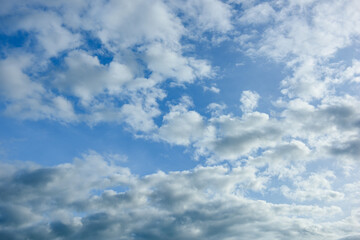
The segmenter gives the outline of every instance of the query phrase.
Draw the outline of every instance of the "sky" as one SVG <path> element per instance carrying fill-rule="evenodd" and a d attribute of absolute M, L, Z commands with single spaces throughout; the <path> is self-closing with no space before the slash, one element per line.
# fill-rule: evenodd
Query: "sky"
<path fill-rule="evenodd" d="M 356 0 L 275 0 L 269 1 L 247 0 L 55 0 L 0 0 L 0 239 L 14 240 L 27 239 L 85 239 L 134 240 L 149 239 L 208 240 L 261 239 L 360 240 L 360 3 Z"/>

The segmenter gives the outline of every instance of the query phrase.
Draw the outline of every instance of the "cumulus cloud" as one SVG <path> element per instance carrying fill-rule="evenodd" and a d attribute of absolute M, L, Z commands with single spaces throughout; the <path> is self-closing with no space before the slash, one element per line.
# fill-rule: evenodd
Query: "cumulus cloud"
<path fill-rule="evenodd" d="M 1 172 L 1 188 L 0 207 L 2 214 L 0 220 L 0 236 L 9 239 L 97 239 L 101 238 L 116 239 L 120 236 L 124 239 L 166 239 L 170 237 L 176 239 L 231 239 L 239 237 L 258 239 L 276 238 L 281 239 L 301 239 L 305 237 L 309 239 L 338 239 L 349 232 L 358 233 L 359 222 L 351 221 L 356 215 L 337 221 L 328 221 L 329 217 L 341 214 L 339 207 L 321 207 L 309 205 L 277 204 L 245 198 L 241 189 L 257 189 L 259 179 L 249 177 L 258 175 L 251 168 L 241 167 L 230 169 L 226 166 L 198 167 L 190 171 L 180 171 L 167 173 L 161 172 L 140 177 L 134 175 L 127 169 L 116 165 L 95 152 L 90 152 L 72 162 L 51 167 L 44 167 L 22 163 L 15 165 L 1 164 L 10 171 Z M 307 218 L 324 219 L 316 223 Z M 347 225 L 347 230 L 343 229 L 343 224 Z"/>
<path fill-rule="evenodd" d="M 5 113 L 11 116 L 19 117 L 23 119 L 33 119 L 35 120 L 45 118 L 66 122 L 76 121 L 77 119 L 72 103 L 63 96 L 57 96 L 45 89 L 41 83 L 34 82 L 23 72 L 29 67 L 32 60 L 31 56 L 25 56 L 21 57 L 17 56 L 17 57 L 8 58 L 0 61 L 0 95 L 5 102 L 7 103 Z"/>
<path fill-rule="evenodd" d="M 293 1 L 290 3 L 272 1 L 268 3 L 262 3 L 253 7 L 245 8 L 243 16 L 243 21 L 255 22 L 260 19 L 266 19 L 266 16 L 273 16 L 273 21 L 265 26 L 265 31 L 260 34 L 252 32 L 247 33 L 250 37 L 240 43 L 250 55 L 264 55 L 276 61 L 286 64 L 294 74 L 283 80 L 282 92 L 291 98 L 296 97 L 300 97 L 309 99 L 314 98 L 323 98 L 330 89 L 333 83 L 326 77 L 328 73 L 324 68 L 324 63 L 331 59 L 338 50 L 352 45 L 355 39 L 360 33 L 354 24 L 360 21 L 359 6 L 355 1 L 350 0 L 341 2 L 333 1 Z M 251 18 L 256 12 L 258 17 L 264 15 L 264 17 Z M 276 15 L 274 12 L 276 8 Z"/>
<path fill-rule="evenodd" d="M 260 155 L 249 159 L 249 165 L 259 167 L 267 167 L 265 173 L 270 176 L 276 176 L 280 179 L 287 178 L 292 179 L 297 177 L 306 171 L 306 165 L 311 159 L 311 151 L 308 146 L 302 142 L 298 140 L 292 140 L 289 142 L 282 142 L 278 143 L 275 147 L 267 149 Z"/>
<path fill-rule="evenodd" d="M 16 4 L 22 4 L 19 2 L 14 1 L 13 6 L 14 7 L 13 11 L 5 12 L 9 15 L 4 18 L 4 23 L 1 30 L 10 35 L 14 34 L 19 31 L 29 32 L 29 34 L 34 34 L 36 41 L 34 48 L 46 57 L 53 57 L 63 51 L 76 48 L 81 44 L 81 39 L 79 34 L 68 29 L 64 24 L 62 17 L 51 11 L 41 11 L 40 9 L 23 7 L 21 8 Z M 17 16 L 11 16 L 10 14 L 14 13 L 18 10 Z M 30 2 L 29 5 L 36 4 L 35 2 Z"/>
<path fill-rule="evenodd" d="M 90 4 L 80 0 L 70 5 L 67 1 L 47 2 L 49 1 L 28 1 L 25 6 L 20 0 L 5 4 L 1 13 L 2 21 L 1 32 L 8 36 L 24 33 L 24 43 L 14 51 L 11 46 L 3 51 L 2 65 L 14 63 L 1 77 L 2 87 L 2 95 L 9 101 L 8 112 L 13 112 L 12 116 L 20 116 L 25 119 L 42 119 L 65 120 L 69 122 L 84 121 L 93 125 L 99 122 L 126 122 L 135 131 L 148 131 L 155 128 L 152 118 L 159 115 L 158 102 L 166 95 L 161 84 L 169 79 L 174 85 L 193 83 L 197 80 L 214 76 L 209 61 L 192 56 L 185 56 L 185 52 L 191 49 L 182 45 L 181 39 L 203 30 L 205 26 L 215 32 L 226 32 L 232 27 L 229 21 L 231 15 L 228 5 L 216 0 L 211 1 L 211 5 L 204 5 L 200 2 L 178 5 L 174 2 L 156 0 L 150 1 L 137 0 L 130 3 L 123 1 L 95 1 Z M 193 22 L 198 18 L 189 12 L 200 11 L 204 19 L 197 23 L 204 27 L 188 29 L 177 13 L 185 8 Z M 14 101 L 16 96 L 42 95 L 42 97 L 26 98 L 32 101 Z M 32 58 L 23 64 L 13 62 L 21 58 Z M 209 14 L 216 9 L 216 15 Z M 143 113 L 136 117 L 135 112 Z M 17 93 L 13 84 L 17 86 Z M 45 92 L 48 97 L 43 97 Z M 220 24 L 219 19 L 224 20 Z"/>
<path fill-rule="evenodd" d="M 197 60 L 193 58 L 189 58 L 183 57 L 179 51 L 176 51 L 166 48 L 160 44 L 154 44 L 146 48 L 145 59 L 148 63 L 148 67 L 153 73 L 153 78 L 159 77 L 167 79 L 168 78 L 173 78 L 175 83 L 181 84 L 189 82 L 191 83 L 196 79 L 207 77 L 211 77 L 211 68 L 209 64 L 205 61 Z"/>
<path fill-rule="evenodd" d="M 188 145 L 192 142 L 196 141 L 196 139 L 201 137 L 205 126 L 201 115 L 195 111 L 187 110 L 192 105 L 192 101 L 187 97 L 183 97 L 181 102 L 177 105 L 170 106 L 170 112 L 163 117 L 163 123 L 159 130 L 159 137 L 164 140 L 170 143 L 180 145 Z"/>
<path fill-rule="evenodd" d="M 225 33 L 233 28 L 232 19 L 232 14 L 231 7 L 227 4 L 221 1 L 215 0 L 198 0 L 194 1 L 184 0 L 178 1 L 168 1 L 171 6 L 180 13 L 185 15 L 184 21 L 191 25 L 189 26 L 202 32 L 205 31 L 216 31 Z"/>
<path fill-rule="evenodd" d="M 81 99 L 84 104 L 92 100 L 92 98 L 102 93 L 106 93 L 112 95 L 119 94 L 122 90 L 122 86 L 128 81 L 132 80 L 133 76 L 129 68 L 125 65 L 113 61 L 107 66 L 101 65 L 97 57 L 93 57 L 82 51 L 73 51 L 64 59 L 67 69 L 65 72 L 58 73 L 54 84 L 61 90 L 70 92 L 73 95 Z"/>
<path fill-rule="evenodd" d="M 255 24 L 259 24 L 268 22 L 273 16 L 275 14 L 275 10 L 273 9 L 269 3 L 265 2 L 252 7 L 244 11 L 244 15 L 240 17 L 239 21 L 243 23 L 249 24 L 250 23 Z"/>
<path fill-rule="evenodd" d="M 315 200 L 328 201 L 336 201 L 340 200 L 344 198 L 344 194 L 340 192 L 332 190 L 330 179 L 335 178 L 334 172 L 327 171 L 322 173 L 316 174 L 311 174 L 308 179 L 304 180 L 300 179 L 296 182 L 295 181 L 296 188 L 294 191 L 290 190 L 289 187 L 282 185 L 281 189 L 284 195 L 289 198 L 300 201 L 307 201 L 317 199 Z"/>
<path fill-rule="evenodd" d="M 320 105 L 316 106 L 312 105 L 300 99 L 296 99 L 289 102 L 286 110 L 284 110 L 282 114 L 286 119 L 284 124 L 289 126 L 290 134 L 307 140 L 310 145 L 322 152 L 326 152 L 336 156 L 335 154 L 347 156 L 357 161 L 356 152 L 356 144 L 359 134 L 359 129 L 358 124 L 360 116 L 356 107 L 354 106 L 358 104 L 358 99 L 348 96 L 344 97 L 332 97 L 328 99 L 324 99 Z M 348 152 L 344 149 L 348 148 Z"/>
<path fill-rule="evenodd" d="M 356 83 L 360 82 L 360 61 L 356 59 L 353 59 L 352 64 L 352 66 L 347 67 L 343 74 L 345 79 L 352 82 L 356 82 Z"/>

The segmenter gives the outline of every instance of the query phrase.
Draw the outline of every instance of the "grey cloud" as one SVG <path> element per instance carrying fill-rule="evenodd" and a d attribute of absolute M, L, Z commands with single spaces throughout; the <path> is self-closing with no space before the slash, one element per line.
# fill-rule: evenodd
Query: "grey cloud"
<path fill-rule="evenodd" d="M 357 107 L 356 107 L 359 103 L 358 99 L 349 96 L 339 97 L 334 96 L 325 99 L 317 106 L 308 104 L 304 101 L 297 99 L 289 102 L 286 109 L 281 113 L 284 118 L 284 125 L 287 126 L 287 134 L 294 137 L 299 137 L 303 139 L 307 139 L 307 144 L 317 150 L 321 154 L 328 154 L 333 157 L 346 156 L 356 160 L 358 155 L 359 135 L 360 128 L 358 124 L 360 119 L 360 113 Z"/>
<path fill-rule="evenodd" d="M 273 147 L 279 142 L 286 132 L 282 127 L 279 121 L 273 118 L 269 118 L 268 114 L 257 112 L 247 112 L 241 117 L 236 117 L 229 115 L 225 115 L 215 116 L 208 121 L 208 125 L 203 134 L 203 137 L 195 145 L 197 148 L 197 154 L 208 157 L 209 163 L 213 163 L 225 160 L 236 160 L 243 156 L 250 155 L 260 149 L 264 149 L 269 147 Z"/>
<path fill-rule="evenodd" d="M 30 209 L 27 208 L 22 206 L 12 205 L 11 203 L 9 204 L 0 205 L 0 225 L 6 227 L 10 226 L 15 227 L 21 226 L 30 222 L 35 222 L 33 221 L 39 220 L 39 217 L 33 214 Z"/>
<path fill-rule="evenodd" d="M 7 239 L 153 239 L 265 239 L 304 239 L 338 239 L 343 233 L 341 225 L 347 223 L 347 229 L 358 229 L 358 223 L 345 219 L 340 222 L 332 222 L 330 228 L 327 222 L 315 222 L 316 219 L 321 219 L 338 214 L 340 210 L 336 207 L 325 207 L 288 204 L 272 204 L 264 201 L 248 199 L 237 190 L 242 187 L 247 188 L 252 169 L 244 167 L 229 168 L 224 166 L 200 167 L 187 171 L 166 173 L 161 172 L 141 177 L 134 176 L 120 167 L 109 163 L 99 155 L 92 152 L 81 159 L 77 159 L 72 163 L 47 168 L 43 167 L 31 168 L 24 166 L 8 176 L 2 178 L 0 205 L 0 236 Z M 110 189 L 119 185 L 127 187 L 122 193 Z M 19 194 L 4 198 L 14 187 Z M 26 190 L 31 188 L 31 192 Z"/>
<path fill-rule="evenodd" d="M 357 236 L 353 235 L 355 236 L 350 236 L 339 239 L 337 240 L 360 240 L 360 235 L 355 235 Z"/>
<path fill-rule="evenodd" d="M 50 225 L 51 232 L 56 236 L 61 237 L 67 237 L 73 234 L 74 230 L 73 227 L 63 223 L 59 221 L 54 221 L 56 222 L 52 222 Z"/>
<path fill-rule="evenodd" d="M 256 150 L 259 146 L 263 147 L 267 146 L 258 142 L 275 141 L 281 136 L 281 130 L 274 128 L 262 128 L 264 129 L 247 132 L 246 131 L 238 136 L 231 136 L 221 139 L 215 143 L 215 152 L 218 152 L 219 155 L 230 156 L 235 155 L 239 156 L 239 157 L 248 153 L 252 150 Z M 252 148 L 248 147 L 250 146 L 255 146 Z"/>
<path fill-rule="evenodd" d="M 360 137 L 359 137 L 355 140 L 345 141 L 340 143 L 336 142 L 332 144 L 332 146 L 328 148 L 328 151 L 332 154 L 336 156 L 348 156 L 358 161 L 360 160 L 359 155 L 360 157 Z"/>
<path fill-rule="evenodd" d="M 46 168 L 41 168 L 43 169 L 39 169 L 31 171 L 21 171 L 17 173 L 14 179 L 14 182 L 17 183 L 30 186 L 30 187 L 39 188 L 44 187 L 48 182 L 52 181 L 55 176 L 57 172 L 57 170 L 56 169 Z"/>

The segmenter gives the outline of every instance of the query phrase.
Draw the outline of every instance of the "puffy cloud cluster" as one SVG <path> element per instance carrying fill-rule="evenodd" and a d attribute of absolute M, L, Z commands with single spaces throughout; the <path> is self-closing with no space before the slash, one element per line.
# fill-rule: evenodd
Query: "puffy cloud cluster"
<path fill-rule="evenodd" d="M 310 148 L 320 149 L 324 152 L 344 158 L 356 158 L 358 144 L 358 112 L 354 106 L 358 101 L 356 97 L 338 96 L 335 87 L 344 84 L 358 84 L 358 60 L 354 59 L 351 66 L 328 64 L 337 51 L 354 43 L 353 38 L 359 34 L 353 23 L 359 22 L 358 4 L 350 0 L 339 3 L 320 1 L 298 1 L 286 2 L 272 1 L 261 3 L 237 1 L 161 1 L 95 1 L 90 4 L 80 0 L 71 5 L 66 1 L 53 2 L 34 0 L 22 5 L 20 0 L 2 4 L 1 18 L 4 23 L 1 27 L 2 33 L 8 36 L 24 33 L 24 44 L 20 47 L 10 47 L 2 50 L 4 56 L 1 60 L 0 92 L 7 114 L 25 119 L 41 119 L 48 118 L 63 122 L 85 122 L 92 125 L 102 122 L 126 123 L 133 130 L 153 139 L 160 139 L 176 145 L 195 146 L 197 156 L 211 156 L 221 160 L 235 160 L 260 149 L 272 151 L 267 148 L 290 143 L 294 138 L 307 143 Z M 275 116 L 254 112 L 260 97 L 255 91 L 243 91 L 240 99 L 243 116 L 232 114 L 218 114 L 208 118 L 187 106 L 171 106 L 168 112 L 162 112 L 158 104 L 166 98 L 168 86 L 185 86 L 201 79 L 213 76 L 213 69 L 209 61 L 197 57 L 184 39 L 203 40 L 205 34 L 231 39 L 243 26 L 247 26 L 237 39 L 242 39 L 240 48 L 246 53 L 255 56 L 266 56 L 276 61 L 284 62 L 293 72 L 281 82 L 283 97 L 276 103 L 283 108 Z M 265 29 L 261 32 L 251 30 L 256 25 Z M 203 87 L 218 93 L 218 87 Z M 158 117 L 162 119 L 160 126 L 153 119 Z M 314 98 L 321 103 L 315 104 Z"/>
<path fill-rule="evenodd" d="M 157 239 L 230 239 L 241 238 L 264 239 L 274 238 L 279 239 L 325 239 L 336 239 L 354 234 L 358 231 L 360 222 L 358 212 L 354 211 L 349 217 L 336 221 L 342 209 L 335 206 L 323 207 L 308 205 L 274 204 L 259 200 L 252 200 L 244 197 L 242 189 L 257 189 L 258 182 L 262 181 L 251 168 L 243 167 L 229 168 L 225 166 L 203 167 L 199 166 L 192 170 L 166 173 L 161 172 L 141 177 L 131 174 L 129 170 L 119 166 L 94 152 L 90 152 L 72 163 L 63 164 L 52 167 L 42 167 L 27 163 L 17 163 L 17 165 L 2 164 L 0 174 L 1 181 L 0 188 L 1 193 L 0 200 L 0 236 L 4 239 Z"/>
<path fill-rule="evenodd" d="M 244 5 L 244 11 L 239 21 L 244 25 L 251 24 L 260 24 L 265 30 L 260 32 L 256 31 L 248 31 L 238 39 L 245 51 L 252 55 L 260 55 L 268 57 L 274 60 L 285 64 L 293 73 L 282 81 L 282 93 L 291 98 L 298 97 L 306 99 L 318 99 L 328 95 L 330 93 L 333 86 L 339 83 L 331 73 L 337 71 L 338 67 L 331 67 L 329 61 L 339 50 L 353 45 L 360 32 L 356 25 L 360 20 L 359 5 L 355 0 L 340 1 L 323 1 L 271 1 L 255 5 L 251 4 L 248 6 Z"/>
<path fill-rule="evenodd" d="M 296 189 L 292 192 L 288 187 L 284 186 L 281 189 L 286 197 L 293 199 L 298 199 L 301 201 L 306 201 L 316 199 L 323 201 L 335 201 L 340 200 L 344 197 L 343 193 L 335 191 L 331 189 L 331 183 L 328 179 L 335 178 L 334 172 L 328 171 L 323 173 L 310 175 L 308 179 L 304 180 L 300 179 L 295 183 Z"/>
<path fill-rule="evenodd" d="M 72 103 L 62 96 L 59 96 L 46 89 L 42 84 L 32 81 L 24 72 L 27 68 L 31 67 L 31 63 L 34 59 L 30 56 L 27 55 L 20 58 L 14 57 L 10 57 L 0 61 L 0 93 L 5 102 L 9 103 L 5 111 L 8 114 L 16 116 L 23 119 L 31 119 L 36 120 L 46 118 L 64 122 L 76 121 L 76 115 L 75 115 Z M 47 102 L 47 105 L 42 103 Z"/>
<path fill-rule="evenodd" d="M 48 118 L 65 122 L 73 122 L 84 121 L 92 125 L 101 122 L 132 122 L 131 126 L 136 131 L 150 131 L 156 129 L 152 119 L 159 115 L 158 102 L 165 97 L 164 82 L 169 81 L 174 85 L 183 85 L 192 83 L 199 79 L 213 77 L 213 71 L 209 61 L 197 58 L 196 54 L 184 56 L 191 49 L 182 44 L 181 40 L 203 31 L 223 34 L 232 28 L 230 7 L 218 0 L 214 0 L 204 6 L 201 1 L 183 1 L 182 5 L 174 1 L 164 1 L 158 0 L 148 1 L 138 0 L 130 2 L 124 1 L 77 1 L 71 4 L 67 1 L 59 1 L 53 2 L 33 0 L 25 3 L 21 1 L 1 2 L 2 8 L 0 15 L 2 23 L 0 31 L 6 37 L 20 37 L 22 41 L 19 46 L 8 45 L 2 48 L 0 87 L 2 100 L 6 101 L 6 112 L 12 116 L 20 116 L 26 119 L 44 119 Z M 133 119 L 143 119 L 143 121 L 128 121 L 125 113 Z M 186 14 L 186 18 L 179 18 L 179 13 Z M 199 26 L 196 28 L 187 28 L 187 26 Z"/>

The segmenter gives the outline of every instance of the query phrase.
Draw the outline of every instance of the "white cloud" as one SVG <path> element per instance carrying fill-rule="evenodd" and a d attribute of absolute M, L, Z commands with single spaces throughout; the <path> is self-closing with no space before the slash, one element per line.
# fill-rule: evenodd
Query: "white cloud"
<path fill-rule="evenodd" d="M 164 140 L 170 143 L 180 145 L 188 145 L 203 136 L 202 135 L 205 127 L 202 116 L 198 113 L 187 109 L 192 105 L 191 99 L 187 97 L 183 97 L 181 102 L 177 105 L 170 106 L 170 112 L 163 117 L 163 123 L 159 130 L 159 137 Z"/>
<path fill-rule="evenodd" d="M 219 94 L 220 93 L 220 89 L 215 86 L 207 87 L 206 86 L 202 89 L 204 89 L 204 91 L 210 91 L 214 93 Z"/>
<path fill-rule="evenodd" d="M 352 64 L 352 66 L 347 67 L 343 74 L 345 79 L 349 81 L 359 83 L 360 81 L 360 61 L 356 59 L 353 59 Z"/>
<path fill-rule="evenodd" d="M 193 1 L 185 0 L 176 1 L 170 0 L 169 3 L 174 9 L 180 12 L 185 15 L 184 20 L 188 22 L 191 28 L 195 28 L 197 32 L 198 31 L 216 31 L 224 33 L 233 29 L 232 19 L 232 14 L 231 9 L 229 5 L 221 1 L 217 0 L 197 0 Z"/>
<path fill-rule="evenodd" d="M 330 1 L 325 2 L 319 1 L 314 4 L 310 3 L 295 3 L 281 8 L 276 19 L 275 27 L 270 28 L 265 31 L 261 42 L 262 46 L 259 51 L 276 59 L 284 58 L 292 55 L 298 60 L 304 60 L 308 57 L 330 57 L 339 49 L 349 45 L 353 37 L 360 33 L 353 25 L 359 21 L 360 15 L 358 11 L 359 6 L 355 1 L 349 0 L 344 2 Z M 307 13 L 310 18 L 308 22 L 305 17 Z M 298 5 L 304 5 L 301 7 Z M 337 9 L 343 9 L 340 11 Z"/>
<path fill-rule="evenodd" d="M 19 99 L 29 97 L 33 95 L 39 95 L 44 93 L 45 89 L 38 83 L 32 82 L 27 75 L 23 73 L 23 69 L 29 67 L 31 59 L 31 56 L 25 56 L 21 58 L 15 58 L 15 57 L 2 60 L 0 65 L 1 69 L 1 85 L 2 95 L 9 99 Z"/>
<path fill-rule="evenodd" d="M 267 167 L 264 173 L 270 176 L 276 176 L 280 179 L 287 178 L 293 179 L 306 171 L 306 165 L 309 161 L 311 156 L 311 151 L 303 142 L 296 140 L 292 140 L 289 142 L 282 142 L 278 143 L 275 147 L 265 150 L 260 156 L 253 158 L 249 158 L 248 164 L 255 166 L 258 168 Z"/>
<path fill-rule="evenodd" d="M 241 103 L 241 109 L 244 113 L 248 113 L 251 112 L 257 107 L 260 96 L 256 92 L 250 91 L 243 91 L 241 95 L 240 101 Z"/>
<path fill-rule="evenodd" d="M 195 79 L 205 77 L 211 77 L 211 67 L 206 61 L 202 60 L 197 60 L 193 58 L 187 58 L 182 56 L 180 51 L 175 51 L 164 46 L 160 44 L 156 43 L 147 47 L 145 55 L 145 61 L 147 62 L 149 70 L 153 71 L 152 77 L 154 78 L 158 75 L 165 79 L 169 78 L 173 78 L 175 83 L 181 84 L 186 83 L 192 83 Z"/>
<path fill-rule="evenodd" d="M 47 91 L 41 83 L 31 81 L 31 79 L 23 72 L 32 65 L 29 63 L 34 59 L 30 56 L 18 57 L 11 57 L 0 61 L 0 95 L 7 103 L 5 112 L 11 116 L 14 116 L 25 119 L 39 119 L 48 118 L 65 122 L 76 121 L 76 116 L 72 104 L 65 98 L 61 96 L 56 96 L 50 92 Z"/>
<path fill-rule="evenodd" d="M 259 24 L 268 22 L 273 16 L 276 13 L 269 3 L 265 2 L 257 5 L 245 10 L 244 15 L 241 16 L 239 20 L 240 22 L 248 24 Z"/>
<path fill-rule="evenodd" d="M 342 213 L 340 207 L 328 205 L 342 203 L 351 196 L 357 196 L 357 183 L 347 183 L 344 193 L 332 186 L 335 176 L 331 171 L 306 175 L 308 163 L 326 159 L 330 169 L 336 162 L 342 169 L 353 165 L 356 170 L 360 152 L 359 130 L 360 116 L 358 96 L 338 95 L 336 87 L 344 83 L 358 84 L 359 80 L 359 61 L 354 59 L 351 65 L 330 62 L 338 50 L 351 45 L 360 33 L 356 24 L 360 22 L 359 5 L 354 1 L 314 1 L 268 2 L 253 6 L 243 1 L 198 0 L 194 1 L 163 1 L 157 0 L 73 2 L 48 2 L 35 0 L 20 8 L 21 1 L 3 4 L 4 10 L 0 10 L 5 22 L 3 32 L 11 35 L 20 29 L 30 35 L 21 49 L 4 51 L 0 66 L 0 90 L 7 114 L 24 119 L 49 119 L 65 122 L 84 121 L 91 125 L 103 122 L 123 123 L 138 136 L 193 148 L 195 157 L 213 166 L 201 166 L 188 171 L 155 174 L 139 177 L 92 152 L 71 163 L 47 168 L 36 166 L 0 167 L 1 190 L 0 207 L 7 221 L 0 219 L 0 237 L 23 239 L 31 235 L 38 239 L 89 239 L 93 238 L 116 239 L 121 235 L 125 239 L 234 239 L 239 236 L 249 239 L 337 239 L 353 232 L 358 234 L 359 222 L 357 213 L 339 221 L 330 223 L 329 217 Z M 165 88 L 174 85 L 184 87 L 214 75 L 210 62 L 196 57 L 186 40 L 202 40 L 208 36 L 219 39 L 229 39 L 236 35 L 245 53 L 264 56 L 286 65 L 291 72 L 281 83 L 282 98 L 277 102 L 281 110 L 270 115 L 255 111 L 261 96 L 254 91 L 243 91 L 241 97 L 242 117 L 225 112 L 226 104 L 213 103 L 208 105 L 209 117 L 194 107 L 190 98 L 184 96 L 178 104 L 169 105 L 169 113 L 161 112 L 159 104 L 166 96 Z M 269 184 L 280 184 L 289 179 L 294 183 L 280 189 L 289 202 L 324 201 L 327 207 L 291 204 L 277 204 L 245 198 L 250 193 L 269 194 Z M 233 23 L 237 9 L 231 8 L 236 2 L 245 8 L 242 17 Z M 110 53 L 112 60 L 106 64 L 101 63 L 101 51 Z M 99 41 L 98 49 L 89 49 L 87 40 Z M 242 33 L 232 32 L 235 23 L 240 25 Z M 262 32 L 249 27 L 261 23 Z M 219 93 L 219 88 L 212 86 L 204 89 Z M 160 127 L 153 119 L 157 117 L 162 118 Z M 45 72 L 52 66 L 58 67 L 56 71 Z M 217 164 L 226 161 L 229 167 Z M 123 185 L 125 190 L 115 190 Z M 51 65 L 53 60 L 61 63 Z"/>
<path fill-rule="evenodd" d="M 19 10 L 18 16 L 9 18 L 5 18 L 5 23 L 2 28 L 9 34 L 13 34 L 17 31 L 26 31 L 35 35 L 37 42 L 35 46 L 39 51 L 44 51 L 45 57 L 54 57 L 60 52 L 66 50 L 76 48 L 81 44 L 80 35 L 72 32 L 63 25 L 63 19 L 54 12 L 37 10 L 29 8 L 29 9 L 20 8 Z M 14 6 L 19 7 L 14 4 Z"/>
<path fill-rule="evenodd" d="M 213 0 L 206 6 L 199 2 L 189 2 L 179 6 L 174 2 L 155 0 L 150 1 L 138 0 L 130 2 L 122 1 L 95 1 L 90 3 L 80 0 L 74 1 L 71 5 L 66 1 L 51 2 L 39 0 L 33 0 L 25 5 L 20 1 L 4 4 L 2 31 L 9 36 L 19 31 L 26 33 L 24 38 L 25 44 L 15 51 L 4 51 L 7 58 L 25 58 L 30 53 L 35 57 L 27 63 L 26 69 L 21 68 L 21 78 L 29 80 L 17 81 L 18 89 L 30 89 L 35 87 L 46 93 L 47 97 L 56 100 L 44 101 L 36 100 L 33 96 L 30 101 L 20 101 L 14 102 L 14 98 L 7 98 L 10 103 L 8 109 L 12 106 L 12 116 L 20 116 L 24 118 L 39 119 L 50 118 L 54 120 L 61 119 L 68 121 L 84 121 L 92 125 L 101 122 L 125 122 L 136 131 L 149 131 L 156 128 L 152 118 L 159 115 L 158 101 L 164 98 L 166 92 L 162 90 L 164 81 L 171 81 L 173 85 L 182 85 L 192 83 L 199 79 L 213 77 L 213 71 L 210 62 L 185 54 L 190 48 L 182 45 L 182 39 L 196 34 L 195 31 L 202 31 L 206 28 L 216 31 L 225 32 L 231 28 L 230 20 L 231 14 L 228 4 Z M 189 16 L 195 12 L 200 11 L 204 19 L 196 23 L 202 27 L 191 28 L 176 14 L 180 11 L 179 7 L 189 10 Z M 1 83 L 8 88 L 15 83 L 4 77 Z M 110 62 L 102 65 L 101 60 L 107 53 L 111 56 Z M 24 96 L 17 89 L 18 96 Z M 3 94 L 11 94 L 4 90 Z M 194 14 L 194 20 L 199 18 Z"/>
<path fill-rule="evenodd" d="M 211 113 L 212 117 L 214 117 L 218 116 L 223 115 L 223 111 L 228 107 L 225 104 L 211 103 L 207 106 L 208 111 Z"/>
<path fill-rule="evenodd" d="M 224 160 L 236 160 L 243 156 L 251 154 L 255 152 L 260 148 L 265 148 L 276 145 L 276 142 L 280 140 L 282 135 L 282 130 L 276 121 L 268 118 L 270 117 L 266 114 L 257 112 L 253 112 L 245 115 L 241 118 L 228 115 L 221 115 L 210 119 L 203 138 L 196 144 L 198 153 L 209 157 L 208 161 L 213 163 Z"/>
<path fill-rule="evenodd" d="M 160 113 L 156 106 L 153 106 L 149 108 L 148 109 L 144 108 L 142 104 L 126 104 L 122 106 L 121 110 L 121 114 L 127 124 L 132 127 L 135 131 L 140 131 L 147 132 L 155 129 L 156 127 L 155 123 L 153 121 L 153 117 L 158 116 Z"/>
<path fill-rule="evenodd" d="M 94 101 L 86 108 L 87 112 L 81 115 L 84 121 L 91 125 L 94 125 L 100 122 L 110 122 L 121 123 L 125 122 L 131 131 L 135 133 L 139 132 L 148 133 L 158 129 L 154 122 L 153 118 L 159 116 L 161 113 L 157 102 L 165 97 L 165 93 L 160 89 L 155 87 L 147 88 L 148 87 L 142 88 L 135 83 L 134 85 L 130 83 L 131 87 L 124 92 L 125 96 L 130 100 L 119 107 L 115 97 L 109 101 L 105 101 L 100 98 L 100 101 L 96 100 Z M 138 79 L 134 80 L 142 82 L 142 79 Z"/>
<path fill-rule="evenodd" d="M 360 201 L 360 181 L 353 181 L 355 182 L 345 184 L 344 188 L 345 194 L 346 192 L 346 197 L 350 203 L 354 204 L 355 205 L 359 203 Z"/>
<path fill-rule="evenodd" d="M 284 185 L 281 188 L 282 193 L 287 197 L 299 201 L 309 201 L 313 200 L 330 201 L 338 201 L 344 199 L 344 194 L 340 192 L 333 190 L 331 184 L 331 179 L 336 178 L 333 172 L 329 171 L 319 173 L 312 173 L 306 180 L 300 179 L 295 182 L 296 189 L 292 190 L 288 187 Z"/>
<path fill-rule="evenodd" d="M 107 66 L 100 64 L 100 63 L 97 57 L 93 57 L 82 51 L 73 51 L 64 59 L 67 69 L 63 72 L 59 72 L 53 84 L 63 91 L 68 92 L 72 95 L 81 99 L 82 103 L 86 105 L 95 97 L 100 94 L 111 94 L 109 95 L 121 94 L 123 86 L 126 82 L 132 80 L 133 76 L 127 66 L 113 61 Z"/>
<path fill-rule="evenodd" d="M 359 6 L 356 1 L 349 0 L 340 2 L 336 1 L 293 1 L 289 4 L 283 3 L 277 6 L 276 14 L 271 14 L 273 17 L 271 24 L 265 26 L 263 33 L 254 32 L 249 32 L 243 35 L 250 35 L 251 37 L 239 42 L 250 55 L 260 55 L 268 57 L 276 61 L 286 64 L 293 73 L 293 76 L 285 78 L 282 84 L 282 93 L 289 96 L 290 98 L 301 97 L 310 100 L 313 98 L 320 99 L 327 95 L 333 84 L 331 77 L 325 67 L 338 50 L 352 45 L 360 32 L 354 24 L 360 21 Z M 244 16 L 251 16 L 255 10 L 262 5 L 251 8 L 244 9 Z M 338 68 L 333 69 L 338 73 Z M 276 1 L 271 3 L 276 5 Z"/>
<path fill-rule="evenodd" d="M 287 108 L 282 113 L 282 117 L 284 117 L 284 124 L 288 130 L 288 134 L 294 137 L 298 137 L 306 140 L 311 147 L 317 149 L 318 152 L 326 155 L 329 154 L 338 157 L 342 155 L 357 161 L 357 154 L 356 149 L 359 133 L 358 125 L 360 117 L 360 114 L 356 107 L 358 103 L 358 99 L 347 95 L 343 97 L 337 97 L 333 96 L 325 99 L 318 106 L 314 106 L 300 99 L 296 99 L 289 102 Z"/>
<path fill-rule="evenodd" d="M 84 1 L 80 1 L 79 5 L 85 7 L 77 10 L 74 15 L 65 15 L 65 20 L 70 22 L 74 28 L 78 28 L 90 31 L 97 35 L 107 47 L 115 51 L 139 44 L 147 43 L 155 41 L 163 41 L 170 44 L 176 44 L 184 32 L 184 28 L 181 23 L 177 18 L 163 2 L 158 0 L 146 1 L 140 0 L 130 2 L 122 1 L 93 1 L 90 5 Z M 67 10 L 73 11 L 72 5 L 65 2 L 60 4 Z M 73 17 L 76 17 L 75 22 Z"/>

